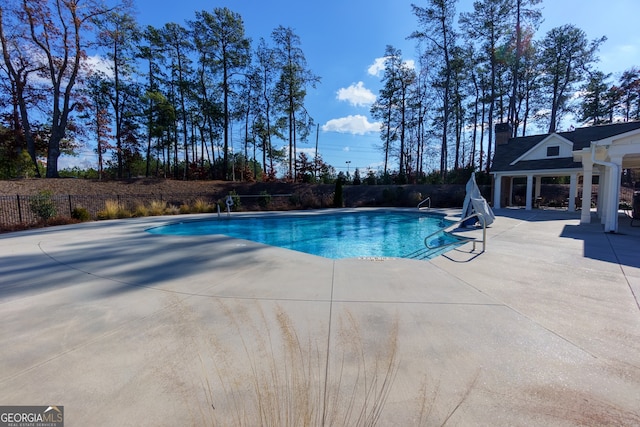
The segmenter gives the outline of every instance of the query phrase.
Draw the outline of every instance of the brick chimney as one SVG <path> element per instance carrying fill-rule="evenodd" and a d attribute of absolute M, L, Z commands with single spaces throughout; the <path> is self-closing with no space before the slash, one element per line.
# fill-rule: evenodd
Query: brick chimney
<path fill-rule="evenodd" d="M 507 144 L 512 134 L 512 126 L 508 123 L 496 123 L 495 126 L 495 141 L 496 145 L 502 145 Z"/>

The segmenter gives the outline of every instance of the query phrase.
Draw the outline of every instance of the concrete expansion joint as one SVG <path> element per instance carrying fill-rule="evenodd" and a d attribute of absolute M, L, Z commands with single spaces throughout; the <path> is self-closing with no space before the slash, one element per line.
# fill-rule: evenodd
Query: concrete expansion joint
<path fill-rule="evenodd" d="M 332 334 L 333 306 L 333 301 L 335 278 L 335 271 L 336 263 L 335 259 L 332 263 L 332 273 L 329 310 L 328 317 L 328 327 L 326 351 L 325 364 L 325 372 L 323 396 L 322 409 L 322 420 L 321 425 L 326 425 L 327 403 L 329 400 L 329 389 L 328 385 L 329 383 L 330 353 Z"/>
<path fill-rule="evenodd" d="M 616 250 L 609 236 L 605 233 L 606 238 L 608 243 L 615 258 L 622 275 L 629 289 L 631 294 L 634 299 L 637 308 L 640 313 L 640 301 L 639 297 L 636 293 L 628 277 Z"/>

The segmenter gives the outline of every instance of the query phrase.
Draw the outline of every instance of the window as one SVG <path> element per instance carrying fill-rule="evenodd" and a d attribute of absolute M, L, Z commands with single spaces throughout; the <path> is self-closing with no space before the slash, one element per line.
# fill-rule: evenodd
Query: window
<path fill-rule="evenodd" d="M 547 147 L 547 157 L 552 157 L 559 156 L 559 146 L 551 146 Z"/>

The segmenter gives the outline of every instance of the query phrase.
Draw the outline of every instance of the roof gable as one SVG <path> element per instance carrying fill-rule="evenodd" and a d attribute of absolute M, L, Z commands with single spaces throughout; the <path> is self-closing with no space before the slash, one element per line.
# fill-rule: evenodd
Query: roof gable
<path fill-rule="evenodd" d="M 534 146 L 510 163 L 512 165 L 522 161 L 542 160 L 573 157 L 572 153 L 573 149 L 573 142 L 556 133 L 554 133 L 547 136 Z"/>
<path fill-rule="evenodd" d="M 620 134 L 614 135 L 597 141 L 596 144 L 599 145 L 618 145 L 637 144 L 640 137 L 640 128 L 634 130 Z"/>

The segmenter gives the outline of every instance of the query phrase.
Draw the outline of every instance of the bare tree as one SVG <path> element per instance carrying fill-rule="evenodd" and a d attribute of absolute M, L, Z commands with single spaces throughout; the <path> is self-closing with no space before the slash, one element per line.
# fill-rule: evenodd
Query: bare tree
<path fill-rule="evenodd" d="M 67 132 L 70 120 L 70 115 L 78 105 L 74 100 L 74 88 L 86 63 L 86 48 L 89 42 L 90 22 L 98 16 L 107 12 L 106 8 L 97 1 L 85 2 L 81 0 L 24 0 L 4 2 L 0 9 L 0 41 L 2 45 L 3 57 L 9 78 L 13 81 L 16 89 L 15 95 L 18 101 L 23 130 L 31 157 L 35 161 L 34 143 L 31 124 L 37 111 L 28 108 L 28 97 L 40 90 L 46 93 L 48 106 L 46 111 L 51 129 L 48 140 L 46 177 L 53 178 L 58 176 L 58 159 L 61 153 L 60 145 Z"/>

